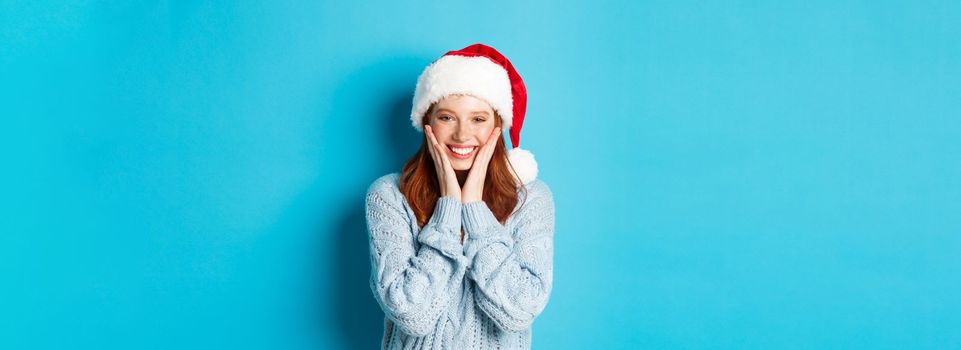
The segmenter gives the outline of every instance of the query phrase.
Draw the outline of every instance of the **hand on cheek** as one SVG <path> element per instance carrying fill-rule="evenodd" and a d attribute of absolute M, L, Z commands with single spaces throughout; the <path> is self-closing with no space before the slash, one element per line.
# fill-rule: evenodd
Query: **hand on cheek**
<path fill-rule="evenodd" d="M 428 144 L 428 150 L 435 166 L 435 171 L 437 175 L 440 186 L 441 196 L 451 196 L 455 198 L 459 201 L 462 201 L 462 192 L 449 158 L 445 151 L 444 146 L 437 141 L 432 129 L 429 125 L 424 125 L 424 131 Z"/>
<path fill-rule="evenodd" d="M 501 135 L 501 127 L 495 127 L 492 131 L 485 143 L 478 152 L 469 173 L 462 191 L 464 203 L 468 203 L 482 200 L 484 184 L 488 167 L 498 139 Z"/>

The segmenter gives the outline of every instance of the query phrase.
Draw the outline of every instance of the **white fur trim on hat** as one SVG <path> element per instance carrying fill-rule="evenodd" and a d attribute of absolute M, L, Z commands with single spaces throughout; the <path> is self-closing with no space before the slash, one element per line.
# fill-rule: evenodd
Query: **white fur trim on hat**
<path fill-rule="evenodd" d="M 514 148 L 508 151 L 508 159 L 516 173 L 514 178 L 523 184 L 528 184 L 536 178 L 538 171 L 537 162 L 535 161 L 534 156 L 530 151 L 518 148 Z"/>
<path fill-rule="evenodd" d="M 411 116 L 412 124 L 418 131 L 422 130 L 422 117 L 431 105 L 449 95 L 458 94 L 470 95 L 484 100 L 501 116 L 504 130 L 511 128 L 513 117 L 513 105 L 511 84 L 506 70 L 500 65 L 483 56 L 472 57 L 456 55 L 446 55 L 437 60 L 426 68 L 419 77 L 414 95 Z"/>

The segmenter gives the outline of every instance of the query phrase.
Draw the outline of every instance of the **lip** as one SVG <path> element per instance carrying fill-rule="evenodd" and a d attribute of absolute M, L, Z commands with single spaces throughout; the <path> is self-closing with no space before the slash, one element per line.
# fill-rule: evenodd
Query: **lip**
<path fill-rule="evenodd" d="M 474 145 L 451 144 L 447 144 L 446 147 L 449 155 L 457 159 L 469 159 L 472 157 L 479 147 Z M 451 149 L 453 147 L 462 148 L 466 148 L 471 147 L 473 148 L 471 152 L 465 155 L 458 154 Z"/>

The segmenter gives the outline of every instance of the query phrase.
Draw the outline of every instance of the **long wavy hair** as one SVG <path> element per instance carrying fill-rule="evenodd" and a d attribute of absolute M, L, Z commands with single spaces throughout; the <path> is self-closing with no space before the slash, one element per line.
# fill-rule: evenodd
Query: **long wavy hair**
<path fill-rule="evenodd" d="M 427 139 L 421 135 L 422 144 L 420 148 L 403 166 L 399 182 L 400 190 L 405 197 L 416 216 L 419 227 L 425 226 L 433 212 L 437 201 L 440 197 L 440 188 L 433 160 L 429 152 Z M 519 190 L 526 195 L 526 190 L 523 185 L 518 184 L 513 176 L 514 171 L 507 158 L 506 146 L 503 137 L 498 137 L 491 159 L 489 163 L 483 189 L 483 200 L 501 224 L 506 224 L 507 219 L 512 213 L 519 200 Z M 433 104 L 425 113 L 422 119 L 422 125 L 427 125 L 434 108 Z M 495 126 L 501 127 L 502 123 L 501 118 L 495 111 Z"/>

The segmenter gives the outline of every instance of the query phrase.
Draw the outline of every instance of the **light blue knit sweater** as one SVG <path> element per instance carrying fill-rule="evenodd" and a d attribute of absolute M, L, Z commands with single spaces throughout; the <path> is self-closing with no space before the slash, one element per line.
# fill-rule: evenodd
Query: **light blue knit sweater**
<path fill-rule="evenodd" d="M 385 314 L 383 349 L 531 349 L 531 323 L 547 305 L 552 285 L 554 209 L 551 191 L 541 180 L 535 180 L 527 184 L 527 197 L 520 190 L 519 203 L 505 225 L 500 224 L 483 201 L 464 204 L 452 197 L 440 197 L 432 216 L 423 228 L 419 227 L 414 213 L 399 189 L 399 173 L 393 173 L 377 179 L 368 189 L 366 200 L 366 215 L 370 246 L 371 268 L 370 286 L 377 301 Z M 463 226 L 465 241 L 461 244 L 460 233 Z"/>

